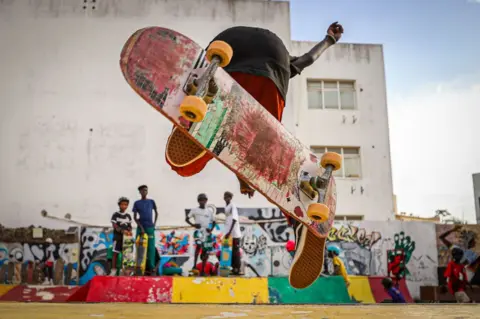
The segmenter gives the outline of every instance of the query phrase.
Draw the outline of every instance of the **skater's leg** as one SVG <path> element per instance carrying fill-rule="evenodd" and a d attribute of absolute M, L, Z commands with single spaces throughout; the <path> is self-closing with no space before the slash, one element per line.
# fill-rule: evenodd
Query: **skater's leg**
<path fill-rule="evenodd" d="M 155 265 L 156 250 L 155 247 L 155 230 L 154 226 L 149 228 L 145 228 L 145 231 L 148 237 L 147 256 L 146 265 L 146 269 L 150 272 L 154 271 Z"/>
<path fill-rule="evenodd" d="M 240 238 L 233 238 L 232 243 L 232 269 L 234 274 L 238 275 L 240 271 L 241 262 L 240 255 Z"/>

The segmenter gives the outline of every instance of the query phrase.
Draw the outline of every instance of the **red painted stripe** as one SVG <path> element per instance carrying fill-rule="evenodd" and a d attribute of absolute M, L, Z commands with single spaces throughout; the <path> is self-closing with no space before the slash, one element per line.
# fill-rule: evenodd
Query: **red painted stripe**
<path fill-rule="evenodd" d="M 116 302 L 167 303 L 171 302 L 173 281 L 172 277 L 122 277 L 94 276 L 90 282 L 90 286 L 85 301 L 88 302 Z"/>
<path fill-rule="evenodd" d="M 384 288 L 381 282 L 384 277 L 368 277 L 368 278 L 372 293 L 374 297 L 376 302 L 379 303 L 385 300 L 386 299 L 391 299 L 391 298 L 387 293 Z M 407 286 L 405 280 L 401 280 L 399 283 L 399 289 L 408 303 L 412 303 L 414 302 L 411 296 Z"/>

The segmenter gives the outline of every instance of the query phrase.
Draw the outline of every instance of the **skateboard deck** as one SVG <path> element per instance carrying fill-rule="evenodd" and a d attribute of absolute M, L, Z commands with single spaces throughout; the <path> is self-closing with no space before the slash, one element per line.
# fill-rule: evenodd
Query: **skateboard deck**
<path fill-rule="evenodd" d="M 224 239 L 222 243 L 221 254 L 220 252 L 219 271 L 219 275 L 223 277 L 225 277 L 229 276 L 232 264 L 232 239 L 230 238 L 228 239 Z"/>
<path fill-rule="evenodd" d="M 65 261 L 61 258 L 60 258 L 55 261 L 54 270 L 54 276 L 53 281 L 54 285 L 64 285 L 64 279 Z"/>
<path fill-rule="evenodd" d="M 122 275 L 126 276 L 130 276 L 134 272 L 135 266 L 135 255 L 134 251 L 135 241 L 134 237 L 132 233 L 127 232 L 123 236 L 122 259 Z"/>
<path fill-rule="evenodd" d="M 145 232 L 143 235 L 139 235 L 136 240 L 136 274 L 139 275 L 144 275 L 146 266 L 146 259 L 148 243 L 148 236 Z"/>
<path fill-rule="evenodd" d="M 10 262 L 8 263 L 7 274 L 7 282 L 12 285 L 15 279 L 14 274 L 15 276 L 15 266 L 14 262 Z"/>
<path fill-rule="evenodd" d="M 8 276 L 8 263 L 4 263 L 0 268 L 0 284 L 4 284 L 8 283 L 7 274 Z"/>
<path fill-rule="evenodd" d="M 158 27 L 151 27 L 138 30 L 126 42 L 121 53 L 120 64 L 124 77 L 137 94 L 175 125 L 176 130 L 180 130 L 192 141 L 214 157 L 288 215 L 308 227 L 309 243 L 314 249 L 310 257 L 323 263 L 323 252 L 326 238 L 333 223 L 336 206 L 336 189 L 335 182 L 330 170 L 322 168 L 321 160 L 295 137 L 275 118 L 221 68 L 213 69 L 206 56 L 210 54 L 191 39 L 175 31 Z M 181 107 L 189 97 L 192 79 L 201 79 L 204 74 L 213 74 L 213 79 L 218 89 L 212 101 L 207 104 L 202 120 L 189 121 Z M 330 176 L 316 194 L 304 189 L 303 185 L 305 181 L 325 176 L 327 170 Z M 321 220 L 312 218 L 309 207 L 321 201 L 328 209 Z"/>

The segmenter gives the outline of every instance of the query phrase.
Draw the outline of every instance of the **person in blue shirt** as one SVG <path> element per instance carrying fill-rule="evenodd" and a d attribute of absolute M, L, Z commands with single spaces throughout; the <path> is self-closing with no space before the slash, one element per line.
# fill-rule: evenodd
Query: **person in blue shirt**
<path fill-rule="evenodd" d="M 404 297 L 398 288 L 394 287 L 393 281 L 390 277 L 386 277 L 382 279 L 382 284 L 385 290 L 391 298 L 391 300 L 384 300 L 383 303 L 406 303 L 406 301 Z"/>
<path fill-rule="evenodd" d="M 132 210 L 134 214 L 134 219 L 138 226 L 136 233 L 136 237 L 145 233 L 148 235 L 148 242 L 147 253 L 146 268 L 148 272 L 152 272 L 155 268 L 156 249 L 155 248 L 155 227 L 158 217 L 157 207 L 155 201 L 147 198 L 148 188 L 145 184 L 138 187 L 141 197 L 141 199 L 135 202 Z M 153 217 L 153 212 L 155 214 Z"/>

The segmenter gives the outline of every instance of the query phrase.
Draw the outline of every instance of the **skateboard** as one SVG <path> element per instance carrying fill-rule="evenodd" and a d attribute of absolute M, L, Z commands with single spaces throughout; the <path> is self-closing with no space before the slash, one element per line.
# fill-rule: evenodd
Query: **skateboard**
<path fill-rule="evenodd" d="M 144 275 L 146 266 L 146 259 L 148 244 L 148 236 L 145 232 L 143 235 L 139 235 L 136 240 L 136 275 Z"/>
<path fill-rule="evenodd" d="M 53 279 L 54 285 L 64 285 L 64 278 L 65 262 L 62 258 L 58 258 L 55 262 L 54 269 L 54 277 Z"/>
<path fill-rule="evenodd" d="M 296 254 L 291 271 L 290 282 L 295 288 L 305 288 L 318 278 L 321 271 L 326 238 L 333 223 L 336 205 L 336 187 L 332 172 L 341 167 L 341 155 L 334 153 L 325 153 L 320 159 L 294 136 L 275 118 L 226 73 L 222 68 L 228 65 L 234 52 L 227 43 L 219 41 L 212 42 L 206 50 L 189 38 L 175 31 L 159 27 L 150 27 L 136 31 L 126 42 L 121 52 L 120 67 L 126 80 L 136 93 L 174 124 L 175 129 L 196 146 L 207 152 L 292 218 L 305 225 L 309 229 L 298 248 L 302 252 Z M 190 157 L 190 163 L 200 155 L 191 156 L 190 147 L 185 144 L 168 154 Z M 298 274 L 298 279 L 292 280 L 292 273 Z M 183 149 L 187 154 L 181 154 Z"/>
<path fill-rule="evenodd" d="M 223 277 L 228 277 L 230 273 L 232 262 L 232 239 L 230 238 L 228 239 L 224 239 L 222 243 L 222 246 L 220 254 L 219 269 L 219 275 Z"/>
<path fill-rule="evenodd" d="M 9 284 L 13 284 L 15 279 L 14 274 L 15 276 L 15 264 L 14 262 L 10 262 L 8 263 L 7 274 L 7 283 Z"/>
<path fill-rule="evenodd" d="M 0 284 L 4 284 L 8 283 L 7 274 L 8 276 L 8 263 L 4 263 L 4 264 L 0 266 Z"/>
<path fill-rule="evenodd" d="M 122 269 L 121 273 L 125 276 L 129 276 L 133 274 L 135 267 L 135 255 L 134 250 L 135 242 L 133 234 L 131 232 L 127 232 L 123 234 L 122 260 Z"/>

